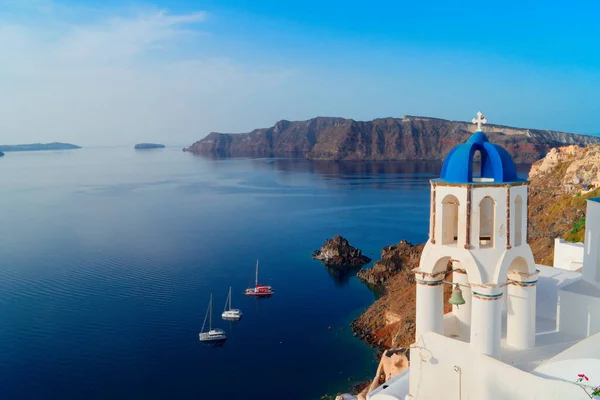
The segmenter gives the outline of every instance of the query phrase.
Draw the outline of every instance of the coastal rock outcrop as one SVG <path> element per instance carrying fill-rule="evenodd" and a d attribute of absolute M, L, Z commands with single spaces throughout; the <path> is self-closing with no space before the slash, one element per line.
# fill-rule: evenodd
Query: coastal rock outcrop
<path fill-rule="evenodd" d="M 4 153 L 0 151 L 0 157 L 4 156 Z"/>
<path fill-rule="evenodd" d="M 368 257 L 363 255 L 361 250 L 354 247 L 349 244 L 348 240 L 336 234 L 332 239 L 327 239 L 325 243 L 320 250 L 315 250 L 313 253 L 313 259 L 320 260 L 326 265 L 331 266 L 350 266 L 365 265 L 372 260 Z"/>
<path fill-rule="evenodd" d="M 330 117 L 319 117 L 304 121 L 280 121 L 270 128 L 256 129 L 248 133 L 233 134 L 214 132 L 183 150 L 195 153 L 225 156 L 276 157 L 304 157 L 317 160 L 371 160 L 376 161 L 399 160 L 442 160 L 454 146 L 467 140 L 475 130 L 475 125 L 465 122 L 415 116 L 405 116 L 401 118 L 383 118 L 370 121 L 356 121 L 349 119 Z M 533 162 L 543 157 L 553 147 L 575 144 L 600 144 L 600 137 L 587 136 L 549 130 L 525 129 L 489 124 L 482 128 L 491 141 L 506 148 L 516 162 Z"/>
<path fill-rule="evenodd" d="M 358 272 L 357 276 L 361 281 L 366 282 L 372 285 L 381 285 L 387 282 L 390 277 L 402 270 L 410 271 L 412 269 L 418 267 L 420 256 L 425 244 L 417 245 L 411 243 L 404 240 L 395 245 L 384 247 L 381 252 L 381 259 L 375 262 L 374 267 L 367 269 L 363 268 Z"/>
<path fill-rule="evenodd" d="M 591 145 L 586 147 L 568 146 L 551 150 L 545 158 L 532 165 L 530 176 L 528 218 L 529 222 L 528 233 L 528 240 L 533 252 L 537 263 L 553 265 L 553 247 L 555 238 L 560 237 L 572 242 L 580 242 L 584 240 L 585 228 L 586 202 L 588 198 L 600 196 L 600 145 Z"/>
<path fill-rule="evenodd" d="M 161 144 L 149 143 L 139 143 L 134 146 L 134 149 L 139 150 L 148 149 L 152 149 L 165 148 L 165 145 Z"/>

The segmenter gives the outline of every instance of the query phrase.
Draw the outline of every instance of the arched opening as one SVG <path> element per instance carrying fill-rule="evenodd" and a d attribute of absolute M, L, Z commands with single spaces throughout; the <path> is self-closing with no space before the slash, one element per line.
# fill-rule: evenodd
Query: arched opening
<path fill-rule="evenodd" d="M 515 204 L 515 238 L 514 240 L 515 246 L 519 246 L 523 244 L 524 240 L 523 239 L 523 200 L 520 195 L 516 197 Z"/>
<path fill-rule="evenodd" d="M 490 167 L 488 162 L 487 153 L 480 149 L 476 149 L 473 156 L 472 166 L 471 170 L 473 182 L 493 182 L 494 180 L 491 173 L 492 171 L 489 170 Z"/>
<path fill-rule="evenodd" d="M 488 196 L 481 201 L 479 206 L 480 208 L 479 212 L 480 216 L 479 243 L 480 248 L 489 248 L 494 247 L 494 232 L 495 210 L 495 203 L 493 199 Z"/>
<path fill-rule="evenodd" d="M 483 175 L 482 172 L 482 153 L 479 149 L 474 152 L 473 158 L 472 171 L 472 177 L 474 182 L 479 181 L 481 181 Z"/>
<path fill-rule="evenodd" d="M 509 346 L 520 349 L 525 349 L 534 347 L 535 343 L 536 319 L 536 285 L 528 282 L 531 279 L 530 270 L 527 260 L 523 257 L 516 257 L 511 263 L 508 268 L 506 293 L 506 314 L 502 321 L 503 336 L 505 337 Z"/>
<path fill-rule="evenodd" d="M 527 260 L 523 257 L 516 257 L 511 263 L 508 269 L 509 272 L 517 272 L 526 274 L 530 272 L 528 267 Z"/>
<path fill-rule="evenodd" d="M 453 270 L 451 280 L 454 285 L 445 285 L 449 295 L 445 295 L 445 305 L 444 328 L 445 336 L 450 337 L 465 342 L 470 342 L 472 298 L 472 292 L 469 283 L 469 278 L 466 270 L 462 268 L 460 262 L 455 260 L 453 263 Z M 449 304 L 449 300 L 452 296 L 452 292 L 456 287 L 457 284 L 460 289 L 460 293 L 465 303 L 460 305 L 453 304 Z"/>
<path fill-rule="evenodd" d="M 454 195 L 447 195 L 442 202 L 442 245 L 450 245 L 458 243 L 458 217 L 459 201 Z"/>

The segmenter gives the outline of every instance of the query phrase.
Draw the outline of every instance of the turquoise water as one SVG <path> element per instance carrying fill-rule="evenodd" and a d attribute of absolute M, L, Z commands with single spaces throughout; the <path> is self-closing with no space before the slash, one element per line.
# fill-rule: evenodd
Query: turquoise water
<path fill-rule="evenodd" d="M 429 180 L 439 173 L 439 163 L 342 163 L 268 159 L 214 160 L 191 155 L 172 148 L 137 152 L 127 148 L 87 148 L 71 151 L 9 153 L 0 160 L 0 218 L 0 398 L 119 398 L 314 399 L 350 388 L 351 380 L 371 379 L 377 365 L 371 349 L 353 336 L 347 324 L 374 300 L 374 294 L 351 274 L 340 274 L 311 259 L 311 253 L 338 232 L 376 261 L 382 247 L 406 239 L 418 243 L 427 239 L 429 204 Z M 215 327 L 226 329 L 229 339 L 220 347 L 202 345 L 197 340 L 211 292 L 215 297 Z M 274 286 L 275 296 L 260 301 L 241 295 L 253 278 L 256 259 L 260 259 L 260 282 Z M 241 308 L 245 316 L 239 324 L 220 320 L 229 285 L 233 287 L 233 306 Z"/>

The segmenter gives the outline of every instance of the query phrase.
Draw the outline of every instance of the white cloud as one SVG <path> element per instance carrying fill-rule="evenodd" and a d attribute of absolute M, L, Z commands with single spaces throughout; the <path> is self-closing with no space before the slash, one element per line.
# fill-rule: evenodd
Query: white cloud
<path fill-rule="evenodd" d="M 241 119 L 253 116 L 243 107 L 248 99 L 258 100 L 288 80 L 289 72 L 268 68 L 250 68 L 229 59 L 212 57 L 202 45 L 208 34 L 202 28 L 209 15 L 204 11 L 175 15 L 163 10 L 146 10 L 134 13 L 104 14 L 97 20 L 89 15 L 80 15 L 85 22 L 72 22 L 73 9 L 53 8 L 51 3 L 43 2 L 44 14 L 53 16 L 26 22 L 9 22 L 15 20 L 0 17 L 0 143 L 64 140 L 84 145 L 128 144 L 139 141 L 148 140 L 178 144 L 187 144 L 202 137 L 211 130 L 239 129 L 239 125 L 231 123 L 234 115 Z"/>

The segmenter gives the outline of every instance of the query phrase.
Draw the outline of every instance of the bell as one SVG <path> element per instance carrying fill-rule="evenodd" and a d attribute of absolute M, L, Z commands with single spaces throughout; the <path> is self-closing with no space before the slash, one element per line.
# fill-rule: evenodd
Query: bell
<path fill-rule="evenodd" d="M 453 288 L 451 297 L 449 300 L 449 304 L 455 305 L 459 306 L 465 304 L 465 301 L 463 297 L 461 287 L 457 284 L 455 284 L 454 288 Z"/>

